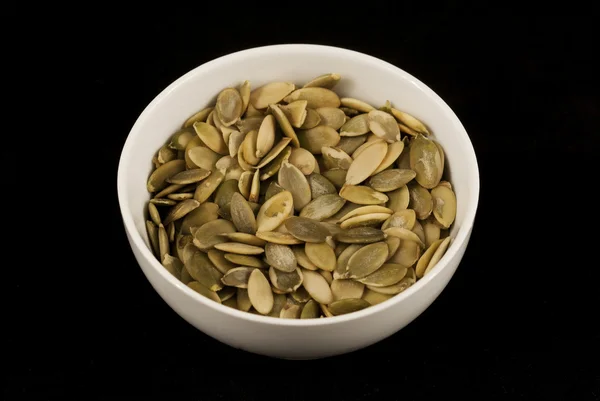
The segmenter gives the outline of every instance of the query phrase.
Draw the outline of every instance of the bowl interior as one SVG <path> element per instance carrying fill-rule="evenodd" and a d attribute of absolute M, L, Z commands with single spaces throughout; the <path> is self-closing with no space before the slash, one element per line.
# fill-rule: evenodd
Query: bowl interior
<path fill-rule="evenodd" d="M 357 52 L 325 46 L 305 45 L 277 45 L 247 50 L 219 58 L 198 67 L 174 82 L 152 101 L 137 120 L 128 137 L 122 153 L 118 175 L 118 189 L 124 223 L 134 242 L 152 262 L 156 269 L 164 269 L 152 255 L 145 227 L 145 205 L 150 197 L 146 189 L 147 178 L 151 171 L 153 155 L 189 116 L 203 108 L 214 104 L 218 92 L 226 87 L 236 87 L 244 80 L 249 80 L 253 88 L 272 81 L 292 81 L 299 87 L 312 78 L 327 72 L 337 72 L 343 77 L 334 90 L 341 96 L 355 97 L 379 108 L 387 99 L 396 108 L 407 112 L 424 122 L 445 150 L 447 177 L 451 182 L 457 197 L 457 215 L 451 234 L 454 239 L 445 255 L 433 271 L 410 288 L 415 290 L 435 274 L 435 270 L 444 268 L 445 261 L 451 258 L 455 250 L 464 242 L 473 223 L 479 195 L 479 180 L 477 162 L 471 143 L 461 123 L 444 101 L 425 85 L 409 74 L 383 61 Z M 404 295 L 400 295 L 386 302 L 393 302 Z"/>

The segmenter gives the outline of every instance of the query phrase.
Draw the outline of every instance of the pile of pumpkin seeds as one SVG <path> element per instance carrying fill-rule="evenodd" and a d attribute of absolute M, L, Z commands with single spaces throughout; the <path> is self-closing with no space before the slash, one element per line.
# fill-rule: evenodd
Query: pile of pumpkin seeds
<path fill-rule="evenodd" d="M 190 288 L 213 301 L 247 312 L 274 317 L 304 319 L 334 316 L 354 312 L 382 302 L 405 290 L 433 269 L 448 248 L 451 238 L 448 234 L 456 215 L 456 199 L 451 183 L 446 180 L 444 150 L 421 121 L 395 107 L 387 100 L 379 109 L 356 98 L 341 97 L 333 90 L 342 77 L 331 72 L 318 77 L 300 87 L 290 82 L 272 82 L 253 89 L 249 81 L 221 90 L 213 106 L 202 109 L 188 119 L 156 153 L 146 187 L 152 196 L 147 206 L 147 231 L 153 252 L 166 269 Z"/>

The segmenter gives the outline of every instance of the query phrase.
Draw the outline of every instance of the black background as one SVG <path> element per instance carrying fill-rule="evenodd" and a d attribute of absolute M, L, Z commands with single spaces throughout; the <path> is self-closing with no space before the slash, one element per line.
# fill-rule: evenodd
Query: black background
<path fill-rule="evenodd" d="M 52 214 L 38 214 L 19 240 L 24 264 L 2 263 L 15 275 L 4 283 L 8 320 L 3 375 L 4 399 L 65 399 L 68 394 L 81 399 L 130 399 L 259 400 L 270 396 L 286 400 L 339 399 L 439 400 L 475 398 L 479 400 L 600 400 L 599 370 L 600 315 L 597 234 L 599 197 L 595 195 L 600 118 L 598 88 L 598 32 L 593 15 L 540 17 L 468 16 L 469 9 L 458 9 L 462 17 L 412 14 L 409 8 L 366 4 L 343 16 L 349 5 L 323 6 L 246 2 L 247 9 L 264 8 L 268 11 L 247 14 L 231 4 L 215 4 L 169 10 L 147 6 L 142 10 L 96 8 L 91 11 L 77 10 L 67 23 L 52 22 L 53 29 L 39 31 L 40 57 L 56 68 L 56 75 L 44 78 L 74 88 L 66 97 L 69 104 L 59 116 L 62 126 L 41 133 L 40 144 L 59 131 L 62 136 L 46 167 L 84 166 L 90 185 L 66 171 L 39 182 L 38 188 L 52 199 L 36 204 Z M 176 78 L 202 63 L 231 52 L 257 46 L 284 43 L 328 44 L 364 52 L 395 64 L 425 82 L 451 106 L 466 127 L 477 153 L 481 177 L 480 206 L 470 245 L 452 281 L 431 307 L 401 332 L 362 351 L 318 361 L 281 361 L 234 350 L 200 333 L 171 310 L 152 289 L 135 262 L 124 234 L 116 194 L 116 171 L 121 148 L 133 123 L 146 105 Z M 8 50 L 31 55 L 35 48 L 12 43 Z M 270 15 L 268 10 L 290 6 L 288 13 Z M 43 38 L 47 33 L 57 33 L 57 40 Z M 43 94 L 44 105 L 55 101 Z M 45 235 L 32 237 L 31 229 Z"/>

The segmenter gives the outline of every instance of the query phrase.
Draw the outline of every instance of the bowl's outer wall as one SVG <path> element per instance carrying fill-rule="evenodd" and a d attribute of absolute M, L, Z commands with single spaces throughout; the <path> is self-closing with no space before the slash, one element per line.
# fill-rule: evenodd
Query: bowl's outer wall
<path fill-rule="evenodd" d="M 195 327 L 227 344 L 256 353 L 287 358 L 314 358 L 337 354 L 364 347 L 390 335 L 410 322 L 431 304 L 450 280 L 467 246 L 478 202 L 479 182 L 477 163 L 471 143 L 461 123 L 447 105 L 432 91 L 409 74 L 381 60 L 347 50 L 322 46 L 302 45 L 279 45 L 235 53 L 202 65 L 181 78 L 160 94 L 144 111 L 132 129 L 125 145 L 119 167 L 119 198 L 127 235 L 136 258 L 151 284 L 172 308 Z M 343 79 L 335 89 L 342 96 L 356 97 L 378 107 L 388 100 L 397 108 L 412 114 L 426 123 L 445 150 L 446 163 L 458 202 L 456 221 L 451 233 L 455 239 L 436 268 L 404 293 L 385 303 L 368 309 L 375 311 L 356 320 L 339 320 L 336 324 L 292 327 L 261 322 L 232 315 L 225 306 L 213 305 L 169 275 L 150 252 L 145 227 L 145 206 L 148 200 L 146 185 L 153 155 L 190 115 L 214 103 L 217 93 L 225 87 L 238 85 L 247 78 L 254 88 L 271 81 L 291 81 L 299 85 L 326 72 L 339 72 Z"/>

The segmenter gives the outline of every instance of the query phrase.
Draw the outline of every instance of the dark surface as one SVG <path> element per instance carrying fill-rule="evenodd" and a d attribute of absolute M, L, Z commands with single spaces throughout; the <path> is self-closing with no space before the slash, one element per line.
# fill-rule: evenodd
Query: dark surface
<path fill-rule="evenodd" d="M 95 183 L 85 206 L 59 201 L 65 211 L 54 215 L 61 222 L 67 210 L 82 210 L 70 224 L 57 224 L 49 237 L 72 238 L 75 243 L 61 240 L 44 256 L 65 256 L 54 268 L 50 264 L 34 274 L 29 267 L 13 281 L 6 283 L 9 321 L 3 384 L 5 399 L 63 399 L 69 393 L 80 399 L 168 399 L 223 400 L 260 400 L 270 395 L 287 400 L 341 399 L 430 400 L 466 399 L 491 400 L 600 400 L 598 263 L 596 239 L 598 197 L 595 193 L 599 128 L 598 63 L 592 60 L 599 44 L 592 17 L 504 18 L 499 22 L 479 18 L 411 18 L 400 10 L 385 9 L 346 19 L 326 30 L 318 23 L 293 23 L 292 11 L 284 23 L 272 18 L 259 22 L 213 7 L 111 17 L 124 11 L 97 10 L 87 19 L 73 21 L 76 28 L 64 34 L 65 46 L 73 45 L 72 59 L 65 63 L 66 71 L 77 71 L 73 110 L 88 110 L 84 141 L 91 141 L 86 159 Z M 401 332 L 362 351 L 321 361 L 289 362 L 256 356 L 227 347 L 197 331 L 172 311 L 152 289 L 134 260 L 121 223 L 116 194 L 117 162 L 129 129 L 148 102 L 176 78 L 204 62 L 234 51 L 267 44 L 303 42 L 335 45 L 367 53 L 393 63 L 426 83 L 450 105 L 465 125 L 477 153 L 481 176 L 480 206 L 470 245 L 453 280 L 429 309 Z M 225 15 L 218 30 L 206 22 L 206 15 Z"/>

